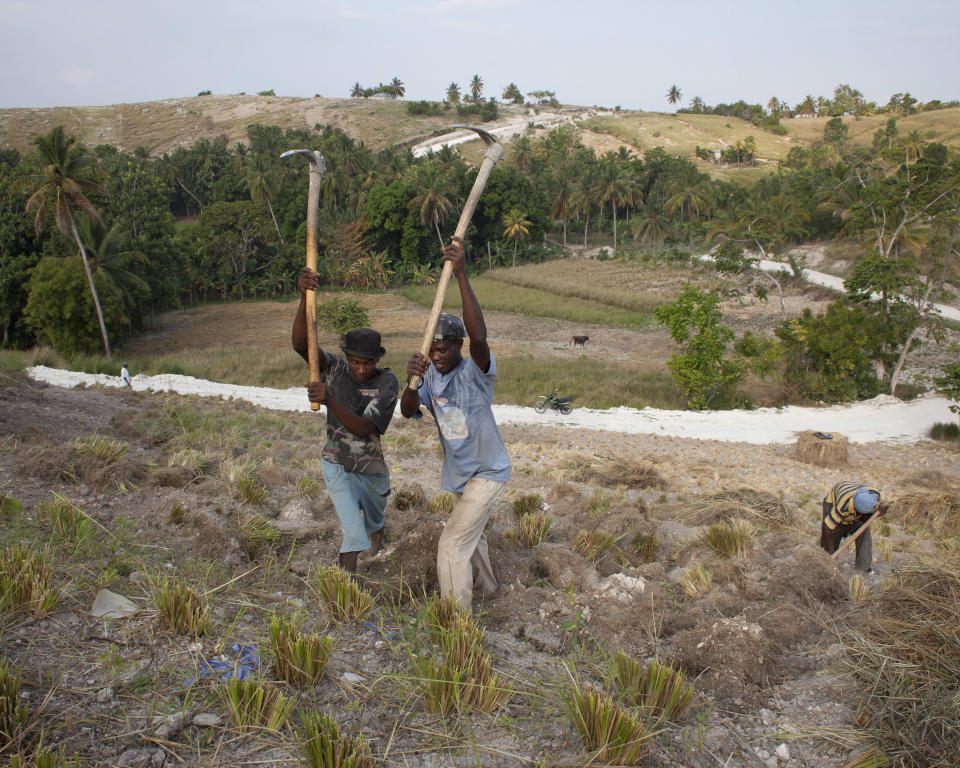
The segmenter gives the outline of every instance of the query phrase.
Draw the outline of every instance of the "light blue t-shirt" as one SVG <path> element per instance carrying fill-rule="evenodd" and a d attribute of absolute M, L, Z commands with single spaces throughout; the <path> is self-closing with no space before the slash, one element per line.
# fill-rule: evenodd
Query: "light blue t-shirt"
<path fill-rule="evenodd" d="M 468 480 L 477 477 L 505 483 L 510 479 L 510 458 L 499 433 L 491 408 L 496 377 L 496 364 L 491 353 L 489 370 L 485 373 L 469 358 L 463 358 L 456 368 L 444 375 L 439 374 L 433 366 L 429 366 L 418 391 L 421 402 L 435 418 L 444 454 L 441 482 L 442 489 L 454 493 L 461 493 Z"/>

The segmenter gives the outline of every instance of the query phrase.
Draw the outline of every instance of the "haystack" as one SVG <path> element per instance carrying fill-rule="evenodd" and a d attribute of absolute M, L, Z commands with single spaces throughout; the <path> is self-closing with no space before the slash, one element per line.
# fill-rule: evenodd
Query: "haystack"
<path fill-rule="evenodd" d="M 698 525 L 708 525 L 719 522 L 730 522 L 741 519 L 769 528 L 789 528 L 796 518 L 796 514 L 779 498 L 769 493 L 748 488 L 741 488 L 736 490 L 724 491 L 694 497 L 673 507 L 673 513 L 687 524 Z"/>
<path fill-rule="evenodd" d="M 909 525 L 914 525 L 936 536 L 960 530 L 960 494 L 947 492 L 937 494 L 929 493 L 906 494 L 896 499 L 891 506 L 898 519 Z"/>
<path fill-rule="evenodd" d="M 665 489 L 666 482 L 659 472 L 655 463 L 641 458 L 625 457 L 607 457 L 589 453 L 574 451 L 565 451 L 557 462 L 554 476 L 559 480 L 598 484 L 613 487 L 623 485 L 632 488 L 646 489 L 644 488 Z"/>
<path fill-rule="evenodd" d="M 800 433 L 795 446 L 795 458 L 800 461 L 822 467 L 835 467 L 844 465 L 848 463 L 848 439 L 844 436 L 833 432 L 830 440 L 814 436 L 819 433 L 809 431 Z"/>

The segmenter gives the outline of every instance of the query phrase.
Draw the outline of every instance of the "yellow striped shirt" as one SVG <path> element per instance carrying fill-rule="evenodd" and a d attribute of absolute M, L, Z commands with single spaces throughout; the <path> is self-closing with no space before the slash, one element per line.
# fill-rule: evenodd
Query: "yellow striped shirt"
<path fill-rule="evenodd" d="M 828 529 L 833 530 L 839 525 L 849 525 L 857 522 L 861 515 L 855 510 L 854 499 L 858 491 L 866 486 L 859 482 L 845 481 L 837 484 L 833 487 L 825 500 L 831 507 L 830 512 L 825 516 L 823 521 Z M 879 492 L 873 491 L 879 499 Z"/>

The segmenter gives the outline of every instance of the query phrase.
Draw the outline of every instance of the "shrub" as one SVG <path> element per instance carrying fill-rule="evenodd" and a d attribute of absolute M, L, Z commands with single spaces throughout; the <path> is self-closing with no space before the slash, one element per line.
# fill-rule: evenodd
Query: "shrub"
<path fill-rule="evenodd" d="M 358 300 L 345 296 L 332 296 L 318 303 L 317 310 L 318 323 L 324 330 L 342 335 L 355 328 L 366 327 L 370 324 L 369 315 L 365 307 Z"/>
<path fill-rule="evenodd" d="M 162 621 L 174 632 L 197 636 L 205 634 L 209 628 L 209 619 L 206 601 L 192 589 L 175 578 L 160 574 L 150 585 L 154 604 Z"/>
<path fill-rule="evenodd" d="M 335 566 L 318 566 L 314 576 L 314 581 L 320 598 L 329 614 L 337 621 L 348 621 L 361 620 L 367 616 L 373 607 L 374 599 L 370 593 L 360 587 L 350 574 Z"/>
<path fill-rule="evenodd" d="M 269 633 L 276 674 L 281 679 L 291 684 L 300 686 L 315 685 L 320 681 L 334 648 L 334 639 L 329 635 L 322 637 L 317 634 L 304 635 L 301 631 L 298 623 L 295 619 L 275 616 L 271 620 Z"/>
<path fill-rule="evenodd" d="M 21 543 L 16 543 L 3 550 L 0 562 L 0 610 L 4 613 L 25 613 L 38 617 L 46 616 L 56 604 L 59 598 L 59 589 L 52 586 L 52 571 L 47 552 L 40 553 Z"/>
<path fill-rule="evenodd" d="M 303 729 L 299 741 L 302 763 L 307 768 L 372 768 L 376 765 L 370 754 L 369 746 L 365 738 L 361 735 L 353 737 L 342 735 L 336 722 L 332 717 L 318 712 L 312 712 L 303 716 Z"/>
<path fill-rule="evenodd" d="M 960 437 L 960 427 L 957 423 L 947 422 L 937 422 L 929 429 L 929 435 L 932 439 L 942 441 L 957 441 Z"/>

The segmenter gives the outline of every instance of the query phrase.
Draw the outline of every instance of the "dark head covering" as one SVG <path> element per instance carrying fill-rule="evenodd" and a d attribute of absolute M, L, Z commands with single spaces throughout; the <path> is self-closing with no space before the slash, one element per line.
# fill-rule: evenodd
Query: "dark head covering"
<path fill-rule="evenodd" d="M 438 320 L 433 339 L 435 341 L 455 341 L 462 340 L 466 335 L 464 324 L 458 317 L 447 313 L 442 313 L 438 316 Z"/>
<path fill-rule="evenodd" d="M 341 350 L 346 354 L 368 359 L 379 359 L 385 354 L 385 350 L 381 345 L 381 336 L 379 332 L 368 328 L 358 328 L 347 332 L 341 339 Z"/>

